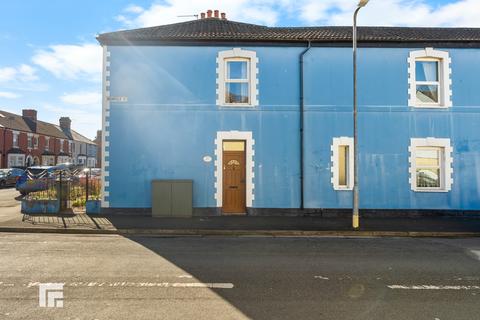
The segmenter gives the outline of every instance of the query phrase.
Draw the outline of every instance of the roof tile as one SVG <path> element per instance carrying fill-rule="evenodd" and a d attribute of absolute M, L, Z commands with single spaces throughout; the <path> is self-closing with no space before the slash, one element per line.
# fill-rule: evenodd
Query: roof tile
<path fill-rule="evenodd" d="M 124 44 L 157 41 L 256 41 L 281 42 L 298 42 L 302 41 L 323 42 L 346 42 L 352 40 L 352 27 L 332 26 L 308 27 L 269 27 L 213 18 L 196 20 L 166 25 L 100 34 L 97 38 L 101 44 Z M 480 28 L 418 28 L 396 27 L 359 27 L 358 31 L 359 41 L 372 42 L 480 42 Z"/>

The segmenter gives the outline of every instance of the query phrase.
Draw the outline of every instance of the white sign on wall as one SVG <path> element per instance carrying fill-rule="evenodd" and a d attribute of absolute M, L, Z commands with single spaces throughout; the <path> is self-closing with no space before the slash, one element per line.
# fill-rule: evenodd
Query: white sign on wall
<path fill-rule="evenodd" d="M 111 96 L 107 98 L 109 99 L 108 100 L 112 102 L 128 102 L 128 97 L 124 96 Z"/>

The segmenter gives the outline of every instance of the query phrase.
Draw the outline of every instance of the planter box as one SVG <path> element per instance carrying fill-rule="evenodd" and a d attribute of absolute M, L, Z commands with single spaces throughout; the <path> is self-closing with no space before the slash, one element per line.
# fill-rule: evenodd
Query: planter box
<path fill-rule="evenodd" d="M 42 214 L 40 213 L 54 214 L 59 213 L 60 209 L 60 204 L 58 200 L 21 200 L 21 212 L 28 214 Z"/>
<path fill-rule="evenodd" d="M 86 213 L 89 214 L 100 214 L 101 210 L 101 201 L 99 200 L 90 200 L 86 201 Z"/>

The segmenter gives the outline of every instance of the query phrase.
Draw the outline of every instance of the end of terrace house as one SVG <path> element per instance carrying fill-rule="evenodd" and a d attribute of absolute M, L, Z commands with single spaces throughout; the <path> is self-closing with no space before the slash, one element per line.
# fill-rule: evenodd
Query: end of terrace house
<path fill-rule="evenodd" d="M 232 21 L 216 11 L 209 11 L 197 20 L 167 25 L 101 34 L 97 37 L 104 51 L 103 112 L 103 211 L 108 212 L 127 212 L 151 213 L 151 180 L 192 180 L 193 215 L 244 214 L 248 215 L 277 214 L 296 214 L 306 212 L 339 212 L 352 206 L 353 159 L 352 70 L 351 27 L 269 27 Z M 358 63 L 360 209 L 391 213 L 473 211 L 480 210 L 480 145 L 478 137 L 480 118 L 480 28 L 434 28 L 360 27 Z"/>

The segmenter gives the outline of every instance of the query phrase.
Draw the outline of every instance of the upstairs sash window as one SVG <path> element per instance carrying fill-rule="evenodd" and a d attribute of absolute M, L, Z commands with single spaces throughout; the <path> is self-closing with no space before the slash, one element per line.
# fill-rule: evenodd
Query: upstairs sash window
<path fill-rule="evenodd" d="M 441 86 L 439 74 L 439 60 L 417 60 L 416 63 L 416 93 L 417 103 L 420 105 L 425 104 L 434 105 L 438 105 L 440 102 L 440 98 L 439 94 L 441 91 Z"/>
<path fill-rule="evenodd" d="M 258 90 L 258 59 L 255 51 L 245 50 L 238 48 L 218 52 L 217 59 L 216 100 L 217 106 L 224 107 L 238 107 L 242 108 L 247 107 L 255 107 L 259 105 L 258 98 L 259 93 Z"/>
<path fill-rule="evenodd" d="M 430 48 L 426 48 L 422 50 L 411 51 L 408 58 L 408 82 L 409 86 L 408 93 L 409 94 L 408 105 L 417 108 L 447 108 L 452 106 L 451 75 L 451 59 L 448 51 L 441 51 Z"/>
<path fill-rule="evenodd" d="M 250 87 L 249 64 L 250 63 L 248 59 L 240 59 L 230 59 L 226 60 L 225 94 L 225 102 L 228 104 L 250 104 L 250 95 Z"/>

